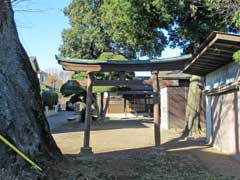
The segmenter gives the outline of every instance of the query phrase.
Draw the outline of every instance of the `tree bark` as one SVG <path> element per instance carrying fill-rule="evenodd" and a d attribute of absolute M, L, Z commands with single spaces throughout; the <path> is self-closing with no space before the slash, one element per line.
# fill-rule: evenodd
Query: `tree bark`
<path fill-rule="evenodd" d="M 203 83 L 201 77 L 197 76 L 192 76 L 192 77 L 190 80 L 190 84 L 189 88 L 187 104 L 186 111 L 186 124 L 185 129 L 183 133 L 183 137 L 186 137 L 190 135 L 197 136 L 200 134 L 201 129 L 200 118 L 201 106 L 201 102 Z"/>
<path fill-rule="evenodd" d="M 52 136 L 45 116 L 40 94 L 40 86 L 38 80 L 37 75 L 33 70 L 26 52 L 20 42 L 17 32 L 10 0 L 0 0 L 0 125 L 0 133 L 16 146 L 23 152 L 32 158 L 38 155 L 50 156 L 56 153 L 60 153 L 60 152 Z M 25 164 L 23 160 L 19 161 L 20 158 L 4 144 L 0 141 L 0 167 L 7 167 L 11 166 L 15 163 L 21 166 L 21 165 Z"/>

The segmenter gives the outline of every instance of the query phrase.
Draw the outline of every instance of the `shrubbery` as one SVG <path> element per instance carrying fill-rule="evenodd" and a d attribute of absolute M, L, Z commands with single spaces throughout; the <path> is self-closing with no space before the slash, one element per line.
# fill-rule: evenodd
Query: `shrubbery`
<path fill-rule="evenodd" d="M 52 107 L 58 103 L 58 94 L 56 92 L 52 91 L 44 91 L 42 94 L 42 98 L 44 106 L 47 106 L 51 108 Z"/>
<path fill-rule="evenodd" d="M 236 62 L 240 63 L 240 50 L 238 50 L 238 51 L 234 53 L 233 58 L 234 58 Z"/>

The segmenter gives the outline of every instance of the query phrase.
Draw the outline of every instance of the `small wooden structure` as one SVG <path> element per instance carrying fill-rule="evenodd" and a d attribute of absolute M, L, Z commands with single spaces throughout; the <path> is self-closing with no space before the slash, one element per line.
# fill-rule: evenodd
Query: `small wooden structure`
<path fill-rule="evenodd" d="M 169 129 L 173 128 L 178 129 L 183 129 L 185 128 L 186 112 L 186 107 L 189 87 L 191 75 L 182 73 L 183 72 L 175 71 L 161 71 L 163 72 L 159 72 L 160 86 L 161 106 L 161 128 L 164 129 Z"/>
<path fill-rule="evenodd" d="M 200 47 L 197 53 L 193 56 L 193 60 L 185 68 L 184 72 L 197 75 L 204 76 L 205 78 L 205 84 L 204 91 L 206 102 L 206 113 L 207 139 L 208 143 L 228 154 L 240 156 L 240 107 L 240 93 L 239 89 L 240 81 L 240 65 L 233 60 L 233 53 L 240 49 L 240 35 L 236 35 L 219 32 L 213 32 L 203 43 Z"/>
<path fill-rule="evenodd" d="M 121 90 L 111 94 L 108 108 L 107 109 L 107 113 L 110 116 L 126 117 L 130 115 L 130 117 L 134 117 L 139 116 L 139 114 L 146 116 L 151 116 L 153 111 L 152 108 L 153 103 L 152 102 L 152 94 L 153 94 L 151 86 L 137 86 L 135 87 L 131 87 L 130 89 L 126 90 Z"/>
<path fill-rule="evenodd" d="M 89 145 L 90 141 L 90 132 L 91 112 L 90 108 L 92 99 L 92 86 L 122 86 L 143 85 L 147 84 L 152 85 L 154 98 L 153 101 L 154 105 L 153 110 L 154 108 L 154 122 L 155 146 L 158 147 L 160 146 L 160 113 L 159 80 L 158 75 L 159 71 L 163 71 L 182 70 L 187 62 L 188 63 L 191 58 L 191 55 L 184 56 L 171 58 L 150 60 L 146 61 L 133 60 L 125 61 L 113 61 L 109 60 L 107 61 L 89 60 L 75 59 L 60 57 L 55 57 L 62 66 L 64 70 L 80 72 L 81 71 L 87 72 L 88 76 L 86 84 L 87 84 L 87 92 L 86 115 L 85 120 L 84 143 L 81 149 L 81 154 L 87 155 L 92 154 L 92 150 Z M 94 79 L 94 73 L 99 72 L 118 72 L 122 74 L 126 72 L 131 72 L 134 71 L 151 71 L 153 76 L 148 80 L 126 80 L 124 75 L 118 80 L 98 80 Z"/>

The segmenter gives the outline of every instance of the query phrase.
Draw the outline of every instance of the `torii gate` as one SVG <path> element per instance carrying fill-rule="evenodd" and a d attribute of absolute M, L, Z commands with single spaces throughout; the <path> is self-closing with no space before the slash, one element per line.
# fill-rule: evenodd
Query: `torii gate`
<path fill-rule="evenodd" d="M 114 60 L 114 61 L 109 60 L 105 61 L 80 59 L 75 59 L 55 56 L 61 66 L 62 65 L 63 69 L 69 71 L 82 72 L 87 72 L 87 81 L 81 83 L 87 84 L 87 90 L 86 112 L 85 119 L 84 140 L 83 147 L 82 147 L 79 155 L 88 156 L 93 154 L 92 149 L 89 145 L 90 143 L 90 135 L 91 113 L 92 91 L 92 86 L 119 86 L 124 85 L 128 86 L 145 85 L 152 85 L 153 89 L 154 99 L 154 106 L 153 110 L 154 118 L 154 128 L 155 146 L 159 147 L 161 143 L 160 124 L 160 99 L 159 94 L 160 88 L 158 75 L 159 71 L 170 71 L 183 70 L 186 63 L 188 63 L 192 56 L 190 55 L 186 55 L 182 56 L 170 58 L 148 60 L 144 60 L 140 61 L 138 60 L 118 61 Z M 132 72 L 134 71 L 151 71 L 152 74 L 150 80 L 126 80 L 124 73 L 127 72 Z M 94 79 L 94 72 L 120 72 L 120 80 L 98 80 Z"/>

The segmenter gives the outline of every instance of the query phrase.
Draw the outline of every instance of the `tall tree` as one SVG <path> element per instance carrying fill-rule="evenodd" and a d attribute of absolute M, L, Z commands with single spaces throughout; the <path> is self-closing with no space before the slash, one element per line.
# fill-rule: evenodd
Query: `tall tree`
<path fill-rule="evenodd" d="M 223 17 L 224 21 L 225 25 L 226 24 L 231 27 L 233 31 L 239 31 L 240 29 L 240 0 L 205 0 L 207 4 L 208 8 L 208 9 L 212 11 L 214 16 L 219 16 Z"/>
<path fill-rule="evenodd" d="M 174 47 L 178 47 L 182 48 L 184 53 L 194 53 L 199 46 L 205 39 L 210 32 L 214 30 L 228 32 L 234 32 L 239 31 L 239 18 L 240 14 L 239 9 L 239 0 L 191 0 L 193 1 L 185 0 L 133 0 L 129 1 L 123 0 L 102 0 L 98 7 L 99 16 L 98 23 L 102 28 L 103 32 L 111 39 L 111 45 L 112 51 L 118 50 L 121 54 L 123 52 L 129 55 L 126 57 L 134 57 L 138 53 L 151 57 L 156 56 L 160 56 L 162 51 L 167 44 L 174 48 Z M 188 92 L 196 92 L 201 93 L 200 89 L 192 89 Z M 75 23 L 78 21 L 73 21 L 71 22 L 81 28 L 81 23 Z M 77 12 L 77 8 L 72 5 L 71 10 Z M 95 4 L 93 0 L 89 0 L 87 4 Z M 195 109 L 199 109 L 198 106 L 199 102 L 196 102 Z M 199 88 L 200 86 L 189 85 L 193 88 Z M 75 4 L 79 8 L 84 6 L 80 4 Z M 74 49 L 76 47 L 72 46 L 70 50 Z M 191 133 L 191 128 L 187 130 Z M 194 115 L 190 115 L 189 117 L 194 117 Z M 238 57 L 237 53 L 234 57 Z"/>
<path fill-rule="evenodd" d="M 168 28 L 172 19 L 171 15 L 168 13 L 165 1 L 163 0 L 133 0 L 129 1 L 123 0 L 105 0 L 101 8 L 102 12 L 102 23 L 105 28 L 107 33 L 111 36 L 113 41 L 116 45 L 128 50 L 133 51 L 136 56 L 137 51 L 144 55 L 153 56 L 160 55 L 167 43 L 167 39 L 166 35 L 163 30 Z"/>
<path fill-rule="evenodd" d="M 190 84 L 189 88 L 187 104 L 186 109 L 186 124 L 185 128 L 183 132 L 183 137 L 186 137 L 190 135 L 197 136 L 201 133 L 202 128 L 201 127 L 201 121 L 200 117 L 202 101 L 202 94 L 203 84 L 203 80 L 201 77 L 197 76 L 192 76 L 190 80 Z"/>
<path fill-rule="evenodd" d="M 173 18 L 169 15 L 165 5 L 165 0 L 154 0 L 156 1 L 140 0 L 127 1 L 121 0 L 73 0 L 71 4 L 65 9 L 65 14 L 69 17 L 71 28 L 63 31 L 63 44 L 60 49 L 62 55 L 71 57 L 88 58 L 96 58 L 103 52 L 116 52 L 123 55 L 129 59 L 131 58 L 135 58 L 139 52 L 143 55 L 153 56 L 160 55 L 167 43 L 167 38 L 163 30 L 167 28 Z"/>
<path fill-rule="evenodd" d="M 44 112 L 40 94 L 40 88 L 37 76 L 33 70 L 28 57 L 19 39 L 14 19 L 13 12 L 10 0 L 0 0 L 0 88 L 0 134 L 4 136 L 17 147 L 22 151 L 32 157 L 42 154 L 48 156 L 54 153 L 61 153 L 51 135 L 47 121 Z M 22 169 L 23 161 L 18 161 L 22 158 L 17 158 L 17 154 L 12 151 L 2 142 L 0 142 L 0 168 L 5 167 L 12 167 L 19 164 Z M 16 173 L 21 173 L 20 170 Z"/>
<path fill-rule="evenodd" d="M 184 50 L 184 53 L 194 53 L 199 46 L 212 31 L 234 32 L 239 31 L 240 23 L 240 19 L 239 0 L 191 0 L 193 1 L 185 0 L 172 0 L 168 7 L 171 11 L 172 16 L 174 19 L 173 24 L 168 31 L 170 36 L 169 41 L 170 46 L 174 47 L 179 46 Z"/>
<path fill-rule="evenodd" d="M 104 28 L 101 24 L 101 13 L 100 8 L 102 4 L 102 0 L 73 0 L 69 6 L 64 10 L 65 15 L 69 17 L 71 27 L 69 29 L 65 29 L 62 34 L 63 43 L 60 49 L 61 53 L 63 56 L 83 58 L 91 59 L 91 58 L 95 59 L 103 52 L 107 51 L 111 51 L 112 47 L 111 45 L 112 41 L 110 36 L 105 32 Z"/>

